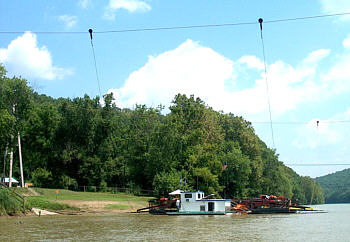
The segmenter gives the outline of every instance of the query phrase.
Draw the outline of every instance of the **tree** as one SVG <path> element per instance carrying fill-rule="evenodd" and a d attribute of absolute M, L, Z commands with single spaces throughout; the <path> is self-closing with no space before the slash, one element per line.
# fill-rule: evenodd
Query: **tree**
<path fill-rule="evenodd" d="M 35 93 L 22 78 L 7 78 L 5 69 L 0 64 L 0 148 L 4 151 L 6 147 L 13 147 L 14 138 L 20 131 L 24 144 L 23 149 L 25 174 L 41 186 L 72 187 L 89 185 L 102 187 L 117 186 L 150 189 L 154 189 L 161 195 L 165 195 L 169 192 L 178 188 L 189 189 L 197 189 L 227 197 L 247 197 L 256 196 L 262 193 L 287 196 L 296 198 L 303 202 L 323 202 L 322 189 L 310 178 L 300 176 L 280 162 L 275 150 L 271 149 L 256 135 L 251 123 L 238 116 L 215 111 L 204 103 L 200 98 L 181 94 L 176 95 L 167 113 L 162 115 L 163 107 L 150 108 L 145 105 L 138 105 L 133 109 L 121 109 L 116 106 L 112 94 L 106 94 L 102 103 L 99 97 L 91 98 L 87 95 L 73 99 L 67 98 L 56 99 Z"/>
<path fill-rule="evenodd" d="M 223 151 L 224 151 L 222 156 L 223 170 L 222 174 L 220 178 L 220 183 L 226 187 L 223 192 L 223 196 L 228 198 L 233 197 L 240 198 L 248 196 L 250 192 L 249 183 L 249 179 L 251 172 L 251 167 L 249 157 L 243 154 L 237 142 L 230 141 L 226 141 L 223 145 Z"/>
<path fill-rule="evenodd" d="M 176 171 L 175 169 L 166 172 L 164 171 L 159 173 L 154 177 L 153 184 L 154 189 L 155 193 L 159 196 L 166 196 L 171 192 L 177 189 L 184 189 L 185 191 L 185 186 L 182 184 L 180 184 L 181 179 L 186 176 L 186 172 L 184 171 Z M 188 190 L 189 187 L 186 187 Z"/>
<path fill-rule="evenodd" d="M 0 64 L 0 147 L 1 151 L 10 150 L 15 150 L 15 145 L 16 141 L 15 137 L 24 130 L 24 125 L 25 121 L 28 117 L 28 110 L 30 110 L 32 103 L 32 91 L 30 87 L 29 88 L 25 79 L 15 77 L 11 78 L 6 77 L 6 71 L 4 67 Z"/>

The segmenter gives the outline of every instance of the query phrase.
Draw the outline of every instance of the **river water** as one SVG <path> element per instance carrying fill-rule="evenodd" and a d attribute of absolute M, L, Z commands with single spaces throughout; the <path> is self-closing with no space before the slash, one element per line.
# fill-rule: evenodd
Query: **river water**
<path fill-rule="evenodd" d="M 114 214 L 96 215 L 92 214 L 80 215 L 67 215 L 37 217 L 33 216 L 23 217 L 0 217 L 0 241 L 176 241 L 301 241 L 305 242 L 312 241 L 350 241 L 350 204 L 328 204 L 313 207 L 327 211 L 327 213 L 283 214 L 257 215 L 241 215 L 193 216 L 172 216 L 141 214 Z"/>

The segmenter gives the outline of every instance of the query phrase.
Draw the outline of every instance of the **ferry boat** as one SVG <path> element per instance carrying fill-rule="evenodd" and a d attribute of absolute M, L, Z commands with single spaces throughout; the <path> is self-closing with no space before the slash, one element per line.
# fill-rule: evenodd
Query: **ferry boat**
<path fill-rule="evenodd" d="M 159 199 L 149 201 L 149 207 L 138 209 L 137 212 L 143 212 L 147 211 L 151 214 L 162 215 L 224 215 L 229 213 L 248 214 L 294 213 L 305 211 L 322 211 L 296 204 L 296 202 L 282 196 L 278 197 L 273 195 L 261 195 L 257 198 L 239 199 L 241 200 L 233 199 L 209 199 L 213 194 L 205 196 L 203 191 L 184 191 L 176 190 L 168 195 L 173 196 L 176 198 L 170 199 L 163 197 Z"/>
<path fill-rule="evenodd" d="M 231 206 L 231 200 L 221 199 L 208 199 L 208 197 L 205 197 L 203 191 L 196 191 L 192 192 L 189 191 L 185 192 L 180 192 L 180 199 L 178 203 L 178 211 L 172 212 L 170 211 L 166 213 L 169 215 L 225 215 L 229 210 Z"/>
<path fill-rule="evenodd" d="M 137 210 L 137 212 L 141 212 L 147 210 L 152 214 L 178 215 L 224 215 L 231 211 L 231 199 L 208 199 L 212 195 L 206 196 L 203 191 L 175 191 L 169 194 L 174 196 L 175 195 L 180 196 L 173 199 L 162 198 L 157 200 L 153 200 L 149 201 L 149 207 Z"/>

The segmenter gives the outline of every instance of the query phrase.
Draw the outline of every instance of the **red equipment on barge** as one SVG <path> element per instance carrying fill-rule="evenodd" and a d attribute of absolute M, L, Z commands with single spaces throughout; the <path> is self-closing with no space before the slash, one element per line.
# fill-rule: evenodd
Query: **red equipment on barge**
<path fill-rule="evenodd" d="M 261 214 L 270 213 L 294 213 L 298 210 L 303 210 L 308 207 L 298 206 L 296 202 L 282 196 L 277 197 L 273 195 L 261 195 L 257 198 L 241 199 L 235 200 L 234 198 L 232 201 L 232 207 L 234 211 L 245 213 Z"/>

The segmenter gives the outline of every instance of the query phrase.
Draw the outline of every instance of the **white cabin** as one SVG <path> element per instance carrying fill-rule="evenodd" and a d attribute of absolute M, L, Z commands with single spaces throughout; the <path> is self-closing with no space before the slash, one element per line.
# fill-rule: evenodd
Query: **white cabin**
<path fill-rule="evenodd" d="M 179 212 L 182 213 L 192 213 L 215 214 L 225 214 L 226 212 L 226 206 L 230 204 L 230 200 L 220 199 L 206 199 L 203 191 L 195 191 L 193 192 L 187 191 L 180 193 L 180 205 Z"/>

